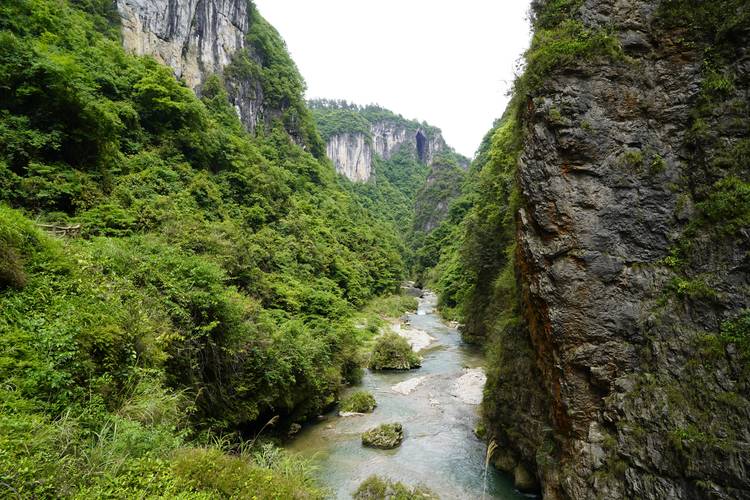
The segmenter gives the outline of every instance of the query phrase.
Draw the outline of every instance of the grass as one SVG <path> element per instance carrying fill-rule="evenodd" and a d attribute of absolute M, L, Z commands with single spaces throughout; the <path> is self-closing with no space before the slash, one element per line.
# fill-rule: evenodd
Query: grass
<path fill-rule="evenodd" d="M 395 482 L 387 478 L 383 478 L 376 475 L 372 475 L 362 483 L 353 494 L 354 500 L 435 500 L 439 498 L 434 492 L 423 486 L 417 486 L 411 487 L 399 482 Z"/>

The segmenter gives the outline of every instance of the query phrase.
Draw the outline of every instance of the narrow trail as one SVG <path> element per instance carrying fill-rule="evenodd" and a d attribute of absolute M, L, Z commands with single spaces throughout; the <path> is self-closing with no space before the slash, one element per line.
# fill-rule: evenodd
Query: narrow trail
<path fill-rule="evenodd" d="M 407 321 L 411 328 L 425 332 L 436 340 L 419 352 L 424 358 L 421 369 L 404 372 L 367 372 L 361 385 L 356 388 L 371 391 L 379 404 L 374 413 L 362 416 L 339 417 L 336 413 L 329 414 L 322 422 L 306 427 L 287 448 L 315 461 L 321 481 L 332 490 L 338 499 L 348 499 L 362 481 L 374 473 L 412 485 L 421 483 L 429 487 L 444 499 L 481 499 L 483 494 L 485 445 L 472 434 L 478 420 L 478 403 L 483 383 L 481 368 L 484 360 L 479 351 L 463 343 L 457 330 L 446 326 L 435 312 L 436 296 L 428 292 L 420 299 L 418 311 L 407 315 Z M 362 432 L 381 423 L 400 422 L 404 426 L 405 440 L 396 450 L 375 450 L 361 446 L 360 437 Z M 487 477 L 486 498 L 515 499 L 524 497 L 512 488 L 512 481 L 490 468 Z"/>

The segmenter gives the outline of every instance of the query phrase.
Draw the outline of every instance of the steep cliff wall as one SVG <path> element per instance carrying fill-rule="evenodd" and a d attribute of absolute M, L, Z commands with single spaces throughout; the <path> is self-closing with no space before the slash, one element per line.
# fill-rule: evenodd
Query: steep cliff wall
<path fill-rule="evenodd" d="M 360 133 L 344 133 L 330 137 L 327 143 L 327 156 L 332 161 L 337 172 L 345 176 L 352 181 L 366 181 L 370 178 L 372 169 L 372 154 L 371 141 L 370 137 Z"/>
<path fill-rule="evenodd" d="M 325 153 L 302 97 L 304 83 L 287 53 L 285 44 L 274 28 L 261 17 L 253 3 L 247 0 L 115 0 L 121 19 L 122 42 L 126 50 L 137 55 L 149 55 L 172 68 L 175 75 L 200 95 L 204 84 L 215 74 L 223 83 L 230 101 L 246 129 L 253 133 L 260 126 L 267 130 L 278 120 L 296 142 L 321 157 Z"/>
<path fill-rule="evenodd" d="M 587 63 L 569 61 L 524 96 L 524 142 L 518 168 L 521 198 L 517 229 L 517 253 L 523 309 L 537 366 L 549 399 L 548 417 L 554 431 L 547 463 L 534 457 L 548 497 L 588 498 L 607 497 L 686 498 L 708 496 L 734 498 L 750 496 L 749 386 L 739 339 L 726 338 L 726 330 L 750 305 L 747 218 L 732 229 L 719 229 L 709 222 L 712 205 L 722 199 L 738 203 L 727 212 L 747 210 L 747 198 L 733 198 L 747 187 L 748 170 L 732 159 L 732 151 L 747 141 L 750 124 L 747 105 L 749 82 L 748 24 L 732 27 L 722 35 L 713 25 L 701 33 L 699 19 L 688 25 L 679 9 L 699 9 L 692 2 L 586 1 L 573 14 L 577 29 L 596 34 L 610 29 L 622 50 L 621 55 L 597 57 Z M 520 433 L 532 440 L 537 426 L 514 425 Z M 724 16 L 743 16 L 726 1 Z M 728 223 L 722 214 L 715 223 Z"/>
<path fill-rule="evenodd" d="M 327 139 L 327 147 L 328 157 L 333 161 L 337 171 L 353 181 L 368 181 L 372 174 L 372 154 L 376 154 L 386 160 L 391 159 L 395 153 L 403 149 L 415 156 L 420 162 L 428 165 L 432 164 L 435 155 L 448 148 L 439 132 L 426 131 L 421 128 L 410 127 L 399 123 L 387 121 L 380 121 L 371 124 L 368 134 L 359 133 L 355 135 L 345 132 L 332 135 Z"/>
<path fill-rule="evenodd" d="M 377 106 L 358 106 L 341 101 L 315 100 L 310 103 L 323 136 L 327 143 L 328 156 L 334 163 L 338 172 L 344 174 L 352 181 L 367 181 L 372 175 L 372 164 L 371 159 L 373 154 L 385 160 L 390 160 L 399 152 L 403 151 L 424 165 L 430 165 L 438 153 L 451 150 L 445 142 L 439 129 L 411 120 L 406 120 L 401 116 Z M 350 145 L 351 149 L 346 151 L 345 144 Z M 361 172 L 355 176 L 348 175 L 355 172 Z M 354 136 L 359 136 L 355 141 Z"/>
<path fill-rule="evenodd" d="M 232 56 L 246 45 L 245 38 L 249 29 L 248 0 L 193 0 L 185 1 L 141 0 L 117 0 L 117 6 L 122 18 L 122 38 L 125 49 L 139 55 L 150 55 L 159 61 L 173 68 L 176 76 L 183 79 L 190 88 L 198 88 L 209 74 L 220 72 L 231 62 Z"/>
<path fill-rule="evenodd" d="M 439 131 L 426 130 L 419 127 L 407 126 L 402 123 L 390 121 L 378 121 L 371 125 L 370 131 L 373 141 L 374 152 L 386 160 L 391 158 L 393 154 L 405 145 L 411 150 L 415 152 L 419 160 L 426 164 L 431 164 L 436 154 L 446 150 L 447 146 Z"/>
<path fill-rule="evenodd" d="M 750 149 L 750 6 L 744 0 L 715 1 L 566 0 L 533 2 L 534 39 L 527 55 L 527 71 L 517 82 L 513 107 L 491 135 L 490 154 L 475 177 L 474 204 L 463 222 L 466 232 L 460 258 L 464 281 L 454 287 L 464 299 L 466 333 L 487 339 L 492 358 L 484 406 L 489 439 L 497 442 L 496 466 L 514 474 L 518 483 L 532 488 L 536 477 L 546 498 L 750 498 L 750 256 Z"/>

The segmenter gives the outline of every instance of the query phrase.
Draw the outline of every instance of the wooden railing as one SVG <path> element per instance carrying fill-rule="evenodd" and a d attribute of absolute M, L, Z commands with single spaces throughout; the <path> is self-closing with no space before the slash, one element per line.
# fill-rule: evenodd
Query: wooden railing
<path fill-rule="evenodd" d="M 67 226 L 62 226 L 51 224 L 38 224 L 37 225 L 44 230 L 52 234 L 59 236 L 68 237 L 72 237 L 79 236 L 81 232 L 81 225 L 79 224 Z"/>

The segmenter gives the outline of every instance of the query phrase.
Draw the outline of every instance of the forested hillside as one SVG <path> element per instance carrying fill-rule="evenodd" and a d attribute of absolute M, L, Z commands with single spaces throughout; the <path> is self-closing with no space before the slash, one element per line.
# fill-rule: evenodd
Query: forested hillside
<path fill-rule="evenodd" d="M 450 203 L 457 195 L 464 180 L 465 168 L 469 161 L 445 144 L 439 129 L 426 123 L 406 119 L 402 116 L 376 105 L 359 106 L 345 101 L 325 100 L 310 101 L 311 110 L 325 140 L 329 145 L 339 137 L 361 136 L 364 143 L 373 150 L 371 171 L 366 182 L 344 183 L 369 209 L 375 216 L 393 225 L 401 238 L 404 258 L 410 276 L 423 284 L 425 271 L 435 265 L 439 251 L 430 235 L 447 214 Z"/>
<path fill-rule="evenodd" d="M 186 494 L 293 497 L 318 494 L 301 466 L 271 448 L 244 450 L 256 458 L 246 462 L 223 452 L 240 444 L 239 437 L 253 438 L 272 417 L 278 431 L 318 414 L 335 400 L 340 387 L 358 378 L 360 362 L 353 312 L 371 297 L 396 290 L 405 274 L 398 235 L 337 183 L 301 94 L 304 85 L 279 36 L 249 4 L 254 19 L 248 39 L 256 59 L 244 61 L 250 74 L 261 83 L 272 120 L 248 134 L 230 105 L 220 74 L 206 79 L 199 98 L 152 58 L 127 55 L 120 45 L 117 15 L 107 2 L 70 2 L 66 0 L 9 0 L 0 5 L 0 375 L 0 491 L 25 497 L 180 496 Z"/>

